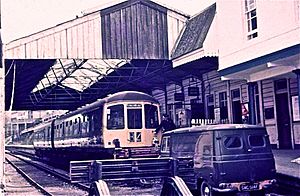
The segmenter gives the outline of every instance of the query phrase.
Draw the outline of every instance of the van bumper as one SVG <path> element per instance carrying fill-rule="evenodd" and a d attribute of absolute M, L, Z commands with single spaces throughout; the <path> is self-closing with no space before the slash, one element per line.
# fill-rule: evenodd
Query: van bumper
<path fill-rule="evenodd" d="M 226 188 L 224 189 L 220 188 L 212 187 L 212 190 L 216 192 L 223 193 L 233 193 L 238 192 L 238 188 L 234 187 L 230 188 Z"/>
<path fill-rule="evenodd" d="M 219 192 L 221 193 L 225 193 L 245 191 L 246 190 L 241 190 L 241 185 L 246 183 L 248 182 L 240 182 L 238 183 L 221 183 L 218 188 L 216 187 L 212 187 L 213 191 Z M 257 189 L 253 190 L 247 190 L 246 192 L 256 191 L 263 190 L 268 190 L 273 188 L 276 183 L 276 180 L 275 179 L 271 180 L 266 180 L 258 182 L 255 182 L 259 184 L 259 187 Z"/>

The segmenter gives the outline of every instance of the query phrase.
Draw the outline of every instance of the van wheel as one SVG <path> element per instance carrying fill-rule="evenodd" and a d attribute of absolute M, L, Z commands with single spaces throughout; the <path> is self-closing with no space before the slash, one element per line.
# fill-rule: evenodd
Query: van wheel
<path fill-rule="evenodd" d="M 211 186 L 205 181 L 204 180 L 201 184 L 200 190 L 201 196 L 211 196 L 212 194 L 211 190 Z"/>

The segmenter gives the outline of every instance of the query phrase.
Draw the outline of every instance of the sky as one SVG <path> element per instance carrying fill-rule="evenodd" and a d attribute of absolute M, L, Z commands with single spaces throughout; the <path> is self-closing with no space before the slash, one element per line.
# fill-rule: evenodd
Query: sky
<path fill-rule="evenodd" d="M 5 44 L 15 39 L 20 38 L 69 20 L 74 19 L 76 15 L 80 16 L 83 11 L 89 10 L 100 7 L 105 7 L 119 2 L 123 0 L 49 0 L 0 0 L 1 4 L 1 28 L 2 39 Z M 155 1 L 176 9 L 188 14 L 193 15 L 199 12 L 209 5 L 212 0 L 153 0 Z"/>

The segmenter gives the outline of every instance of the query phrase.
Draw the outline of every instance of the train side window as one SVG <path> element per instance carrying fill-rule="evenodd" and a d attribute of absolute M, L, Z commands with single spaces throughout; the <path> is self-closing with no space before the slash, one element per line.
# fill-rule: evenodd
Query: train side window
<path fill-rule="evenodd" d="M 69 136 L 74 136 L 74 121 L 72 120 L 71 119 L 69 124 L 70 124 L 69 132 Z"/>
<path fill-rule="evenodd" d="M 107 128 L 112 130 L 123 129 L 125 128 L 124 119 L 124 105 L 120 104 L 118 105 L 111 106 L 107 108 Z"/>
<path fill-rule="evenodd" d="M 44 141 L 47 141 L 47 138 L 48 128 L 45 128 L 44 131 Z"/>
<path fill-rule="evenodd" d="M 65 137 L 68 137 L 69 135 L 69 121 L 66 121 L 65 125 L 66 123 L 65 133 Z"/>
<path fill-rule="evenodd" d="M 145 126 L 147 129 L 152 128 L 157 128 L 158 124 L 159 124 L 158 121 L 158 110 L 157 106 L 148 104 L 145 104 L 144 108 L 145 112 L 145 124 L 146 122 Z"/>
<path fill-rule="evenodd" d="M 83 117 L 83 121 L 81 127 L 82 136 L 87 136 L 88 134 L 89 121 L 88 117 L 84 116 Z"/>
<path fill-rule="evenodd" d="M 73 131 L 74 138 L 75 137 L 79 137 L 80 136 L 79 133 L 79 128 L 77 118 L 74 120 Z"/>
<path fill-rule="evenodd" d="M 78 117 L 78 125 L 77 123 L 78 136 L 80 137 L 82 133 L 82 129 L 81 131 L 82 126 L 81 128 L 82 124 L 81 117 Z"/>

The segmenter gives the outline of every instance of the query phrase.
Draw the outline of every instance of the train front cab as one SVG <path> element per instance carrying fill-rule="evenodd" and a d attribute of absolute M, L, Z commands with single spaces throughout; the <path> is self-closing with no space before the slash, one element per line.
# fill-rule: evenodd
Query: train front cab
<path fill-rule="evenodd" d="M 109 103 L 104 107 L 103 130 L 103 134 L 104 148 L 116 148 L 117 157 L 130 157 L 149 156 L 149 157 L 158 155 L 158 149 L 153 145 L 154 129 L 158 126 L 159 122 L 159 105 L 148 102 L 139 102 L 127 101 L 129 102 L 117 103 Z"/>

